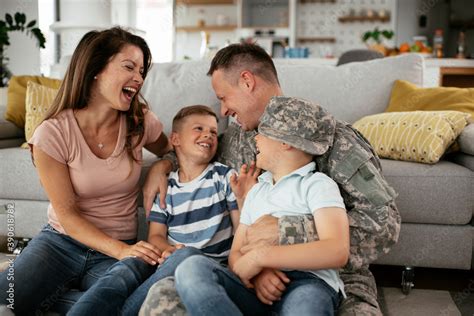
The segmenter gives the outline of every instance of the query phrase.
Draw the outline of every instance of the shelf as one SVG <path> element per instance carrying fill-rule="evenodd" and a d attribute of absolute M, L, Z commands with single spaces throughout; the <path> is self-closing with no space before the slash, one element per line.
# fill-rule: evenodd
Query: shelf
<path fill-rule="evenodd" d="M 333 37 L 297 37 L 297 41 L 300 42 L 322 42 L 335 43 L 336 41 L 337 40 Z"/>
<path fill-rule="evenodd" d="M 176 3 L 179 5 L 228 5 L 235 4 L 234 1 L 235 0 L 176 0 Z"/>
<path fill-rule="evenodd" d="M 390 16 L 386 16 L 382 17 L 376 16 L 371 17 L 363 16 L 342 16 L 338 18 L 339 22 L 343 23 L 350 22 L 389 22 L 390 20 Z"/>
<path fill-rule="evenodd" d="M 181 32 L 199 32 L 203 31 L 210 32 L 229 32 L 233 31 L 238 27 L 235 25 L 225 25 L 221 26 L 215 25 L 210 25 L 208 26 L 184 26 L 176 27 L 176 31 Z"/>
<path fill-rule="evenodd" d="M 449 22 L 449 26 L 456 28 L 473 29 L 474 27 L 474 20 L 452 20 Z"/>

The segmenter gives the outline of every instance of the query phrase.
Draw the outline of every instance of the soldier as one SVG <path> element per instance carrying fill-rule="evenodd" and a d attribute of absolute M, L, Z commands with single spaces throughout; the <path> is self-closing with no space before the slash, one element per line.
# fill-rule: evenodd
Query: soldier
<path fill-rule="evenodd" d="M 394 201 L 396 194 L 382 176 L 380 163 L 377 156 L 365 138 L 347 123 L 336 120 L 333 136 L 327 144 L 327 150 L 320 155 L 314 157 L 318 171 L 326 174 L 338 184 L 348 213 L 350 228 L 350 255 L 349 262 L 340 272 L 347 296 L 340 308 L 339 315 L 382 315 L 377 301 L 377 292 L 374 278 L 368 267 L 378 256 L 389 251 L 398 239 L 400 228 L 400 217 Z M 256 149 L 254 139 L 259 120 L 271 98 L 283 94 L 279 84 L 276 69 L 269 55 L 259 46 L 252 44 L 234 44 L 221 49 L 213 59 L 208 73 L 212 78 L 212 85 L 217 97 L 221 102 L 221 115 L 233 116 L 239 124 L 230 124 L 220 140 L 217 160 L 239 170 L 241 165 L 255 160 Z M 303 216 L 274 218 L 270 216 L 266 216 L 248 228 L 247 235 L 250 245 L 299 243 L 314 240 L 318 237 L 311 217 Z M 157 190 L 163 192 L 166 188 L 166 174 L 172 169 L 172 164 L 167 160 L 156 163 L 151 170 L 144 188 L 144 208 L 149 209 Z M 276 283 L 266 288 L 270 293 L 282 295 Z M 241 251 L 250 251 L 253 246 L 246 246 Z M 314 124 L 321 124 L 315 119 Z"/>

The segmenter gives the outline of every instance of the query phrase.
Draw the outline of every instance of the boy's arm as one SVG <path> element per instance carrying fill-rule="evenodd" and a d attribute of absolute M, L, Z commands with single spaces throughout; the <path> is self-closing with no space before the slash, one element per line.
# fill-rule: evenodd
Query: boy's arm
<path fill-rule="evenodd" d="M 304 270 L 309 269 L 313 270 L 343 267 L 347 262 L 349 255 L 349 225 L 346 210 L 342 208 L 332 207 L 318 209 L 314 213 L 314 220 L 316 228 L 319 234 L 319 241 L 315 241 L 307 243 L 301 244 L 282 246 L 274 246 L 268 247 L 268 252 L 266 256 L 259 257 L 259 264 L 264 267 L 280 269 L 293 269 Z"/>
<path fill-rule="evenodd" d="M 233 228 L 233 230 L 234 236 L 239 225 L 240 219 L 240 213 L 239 209 L 235 209 L 230 211 L 230 215 Z"/>
<path fill-rule="evenodd" d="M 160 249 L 162 253 L 161 257 L 158 261 L 161 265 L 165 259 L 171 255 L 176 249 L 179 249 L 185 246 L 181 244 L 177 245 L 171 245 L 168 241 L 167 237 L 167 233 L 168 229 L 166 225 L 161 223 L 155 222 L 150 222 L 149 229 L 148 238 L 148 242 L 154 245 Z"/>
<path fill-rule="evenodd" d="M 233 270 L 233 266 L 236 261 L 242 256 L 240 249 L 245 243 L 245 239 L 246 231 L 248 227 L 247 225 L 240 223 L 238 226 L 233 240 L 228 262 L 229 262 L 229 267 L 232 271 Z"/>
<path fill-rule="evenodd" d="M 321 240 L 303 244 L 280 246 L 270 246 L 254 249 L 247 253 L 234 263 L 233 268 L 234 272 L 243 280 L 249 280 L 264 268 L 306 270 L 313 270 L 335 268 L 339 268 L 345 265 L 349 256 L 349 227 L 348 220 L 345 209 L 334 207 L 320 208 L 314 212 L 314 220 Z"/>

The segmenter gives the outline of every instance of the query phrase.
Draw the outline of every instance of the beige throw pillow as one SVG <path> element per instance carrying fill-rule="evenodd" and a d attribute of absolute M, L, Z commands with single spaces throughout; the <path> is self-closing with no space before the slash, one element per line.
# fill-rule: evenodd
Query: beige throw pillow
<path fill-rule="evenodd" d="M 447 149 L 451 146 L 468 122 L 470 118 L 470 114 L 457 111 L 415 111 L 411 112 L 399 112 L 385 113 L 364 117 L 352 125 L 363 134 L 369 141 L 379 156 L 385 158 L 434 164 L 438 162 Z"/>
<path fill-rule="evenodd" d="M 27 143 L 32 136 L 36 128 L 42 121 L 45 115 L 52 103 L 58 91 L 58 89 L 49 88 L 49 87 L 41 85 L 31 81 L 27 83 L 26 97 L 25 104 L 26 104 L 25 125 L 25 134 L 26 142 L 21 147 L 28 148 Z"/>

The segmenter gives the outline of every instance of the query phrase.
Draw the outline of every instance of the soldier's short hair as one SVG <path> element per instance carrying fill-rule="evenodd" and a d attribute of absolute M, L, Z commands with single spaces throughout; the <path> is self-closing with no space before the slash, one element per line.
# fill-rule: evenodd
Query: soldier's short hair
<path fill-rule="evenodd" d="M 193 105 L 184 107 L 180 110 L 179 110 L 173 119 L 172 124 L 172 131 L 174 132 L 178 131 L 182 124 L 182 123 L 186 117 L 193 115 L 207 115 L 215 117 L 216 121 L 218 122 L 219 120 L 217 115 L 210 107 L 203 105 Z"/>
<path fill-rule="evenodd" d="M 223 48 L 216 53 L 215 57 L 211 60 L 211 65 L 207 74 L 209 77 L 216 71 L 222 69 L 232 80 L 234 84 L 238 82 L 238 76 L 234 76 L 238 74 L 239 76 L 241 72 L 246 70 L 270 83 L 279 85 L 278 75 L 272 59 L 263 48 L 254 43 L 236 43 Z"/>

